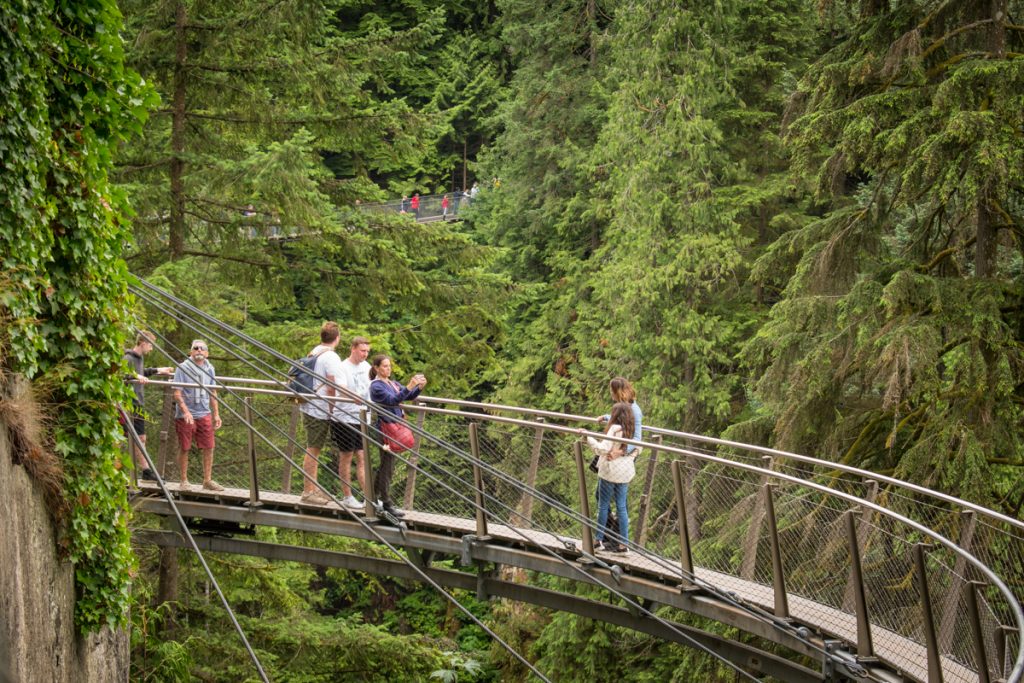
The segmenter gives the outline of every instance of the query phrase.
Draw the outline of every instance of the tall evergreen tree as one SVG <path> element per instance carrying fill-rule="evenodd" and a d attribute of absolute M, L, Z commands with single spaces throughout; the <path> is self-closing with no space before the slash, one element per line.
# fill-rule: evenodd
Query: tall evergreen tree
<path fill-rule="evenodd" d="M 777 89 L 769 85 L 799 50 L 800 22 L 785 16 L 800 16 L 800 2 L 772 2 L 755 9 L 728 2 L 683 9 L 672 3 L 630 2 L 617 11 L 610 116 L 595 151 L 595 168 L 607 170 L 607 181 L 595 183 L 595 203 L 609 221 L 604 243 L 594 256 L 589 313 L 581 315 L 580 356 L 603 393 L 605 379 L 621 372 L 637 379 L 649 409 L 658 420 L 689 429 L 717 430 L 732 417 L 739 384 L 732 358 L 753 320 L 753 294 L 742 287 L 748 255 L 758 236 L 754 218 L 773 192 L 753 184 L 774 169 L 749 141 L 763 137 L 782 112 Z"/>
<path fill-rule="evenodd" d="M 514 95 L 499 108 L 496 120 L 501 132 L 483 155 L 484 186 L 476 228 L 488 243 L 503 248 L 506 257 L 502 266 L 518 284 L 507 323 L 513 331 L 506 352 L 510 359 L 510 377 L 502 389 L 502 400 L 533 400 L 553 408 L 565 406 L 568 394 L 557 386 L 567 377 L 567 368 L 572 362 L 569 329 L 574 318 L 575 279 L 584 255 L 599 244 L 602 225 L 589 198 L 594 181 L 589 157 L 606 118 L 607 98 L 601 76 L 608 69 L 603 50 L 615 3 L 595 0 L 565 0 L 543 7 L 521 0 L 500 1 L 502 38 L 511 53 L 514 69 L 509 88 Z"/>
<path fill-rule="evenodd" d="M 136 248 L 127 257 L 135 272 L 156 272 L 171 289 L 234 322 L 283 323 L 277 342 L 303 344 L 322 319 L 348 320 L 386 347 L 391 334 L 403 331 L 406 359 L 467 391 L 483 380 L 493 356 L 494 320 L 489 310 L 500 280 L 486 275 L 487 253 L 466 236 L 444 224 L 416 224 L 405 218 L 357 211 L 356 201 L 385 197 L 374 178 L 415 177 L 448 121 L 438 107 L 417 109 L 391 89 L 391 83 L 411 83 L 423 75 L 415 52 L 436 42 L 445 14 L 440 6 L 421 8 L 412 20 L 391 25 L 359 4 L 340 0 L 277 3 L 167 0 L 153 4 L 126 2 L 132 61 L 163 95 L 165 106 L 156 112 L 141 142 L 123 151 L 120 177 L 136 205 Z M 453 345 L 465 348 L 459 363 L 443 369 L 436 360 Z M 298 320 L 303 333 L 286 325 Z"/>
<path fill-rule="evenodd" d="M 423 149 L 415 131 L 429 129 L 434 122 L 415 113 L 404 101 L 381 98 L 373 86 L 376 73 L 401 68 L 404 50 L 413 50 L 433 36 L 439 22 L 427 22 L 404 31 L 342 36 L 335 20 L 336 2 L 238 2 L 167 0 L 155 3 L 124 3 L 134 64 L 154 84 L 165 100 L 148 127 L 143 143 L 127 150 L 122 157 L 121 179 L 130 186 L 138 214 L 136 232 L 140 250 L 134 262 L 145 264 L 198 252 L 205 255 L 244 251 L 247 243 L 236 238 L 249 233 L 322 230 L 340 222 L 334 208 L 376 195 L 366 173 L 410 165 Z M 353 173 L 342 181 L 334 181 L 321 163 L 318 150 L 346 158 Z"/>
<path fill-rule="evenodd" d="M 522 349 L 512 380 L 515 386 L 545 393 L 550 405 L 605 402 L 608 378 L 623 373 L 639 381 L 649 409 L 661 421 L 692 428 L 717 429 L 735 413 L 740 386 L 732 358 L 757 315 L 754 308 L 759 292 L 743 285 L 751 251 L 772 238 L 766 215 L 791 201 L 776 131 L 783 108 L 785 75 L 807 51 L 808 6 L 802 0 L 781 0 L 750 8 L 736 2 L 691 9 L 648 3 L 624 3 L 607 11 L 602 68 L 574 85 L 585 89 L 582 104 L 568 109 L 550 128 L 580 118 L 580 112 L 599 111 L 600 130 L 556 146 L 535 143 L 547 128 L 533 106 L 509 123 L 494 150 L 504 178 L 491 216 L 500 243 L 512 247 L 518 277 L 551 281 L 520 310 Z M 545 154 L 559 161 L 532 169 L 521 162 Z M 551 88 L 551 78 L 534 72 L 535 88 Z M 560 73 L 542 56 L 535 60 L 546 72 Z M 525 72 L 520 68 L 512 82 L 516 89 Z M 580 152 L 567 164 L 566 147 Z M 538 186 L 545 190 L 535 197 L 529 191 Z"/>
<path fill-rule="evenodd" d="M 799 260 L 771 319 L 745 351 L 758 382 L 756 394 L 773 424 L 774 443 L 918 481 L 1019 512 L 1022 499 L 1018 476 L 1000 468 L 1021 463 L 1021 389 L 1024 385 L 1021 256 L 1022 194 L 1024 175 L 1024 66 L 1021 31 L 1010 20 L 1024 9 L 1019 2 L 979 0 L 956 3 L 921 0 L 897 3 L 834 3 L 830 11 L 852 10 L 858 17 L 847 33 L 807 72 L 795 99 L 795 119 L 788 135 L 803 172 L 815 182 L 825 215 L 781 238 L 762 262 L 762 272 Z"/>

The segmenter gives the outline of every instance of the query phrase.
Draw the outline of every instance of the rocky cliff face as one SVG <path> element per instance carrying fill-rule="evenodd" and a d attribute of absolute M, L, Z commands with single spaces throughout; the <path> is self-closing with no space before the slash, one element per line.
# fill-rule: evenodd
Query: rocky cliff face
<path fill-rule="evenodd" d="M 0 421 L 0 682 L 9 680 L 21 683 L 122 683 L 129 680 L 129 645 L 127 633 L 106 631 L 86 637 L 80 636 L 73 621 L 75 591 L 72 565 L 59 557 L 55 531 L 41 493 L 23 468 L 12 463 L 7 425 Z"/>

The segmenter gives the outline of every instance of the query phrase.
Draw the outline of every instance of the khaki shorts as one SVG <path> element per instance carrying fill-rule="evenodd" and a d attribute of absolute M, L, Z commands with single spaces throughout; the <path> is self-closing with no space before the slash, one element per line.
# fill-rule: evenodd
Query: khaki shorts
<path fill-rule="evenodd" d="M 306 444 L 307 448 L 316 448 L 321 449 L 329 445 L 329 441 L 333 441 L 332 434 L 332 425 L 331 421 L 313 417 L 305 413 L 302 413 L 302 419 L 306 434 Z"/>

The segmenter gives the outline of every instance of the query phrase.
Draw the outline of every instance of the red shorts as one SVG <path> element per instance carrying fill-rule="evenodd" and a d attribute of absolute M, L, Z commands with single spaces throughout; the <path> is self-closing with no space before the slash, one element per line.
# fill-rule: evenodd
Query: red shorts
<path fill-rule="evenodd" d="M 192 424 L 187 424 L 185 419 L 175 419 L 175 427 L 181 452 L 188 451 L 191 447 L 194 437 L 197 448 L 204 450 L 213 449 L 215 444 L 211 414 L 200 418 L 196 418 Z"/>

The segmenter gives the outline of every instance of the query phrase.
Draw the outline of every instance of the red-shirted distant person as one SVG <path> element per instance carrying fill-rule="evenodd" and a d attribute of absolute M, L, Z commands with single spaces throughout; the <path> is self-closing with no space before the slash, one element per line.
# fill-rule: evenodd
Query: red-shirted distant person
<path fill-rule="evenodd" d="M 420 199 L 418 193 L 415 193 L 411 199 L 411 208 L 417 220 L 419 219 Z"/>

